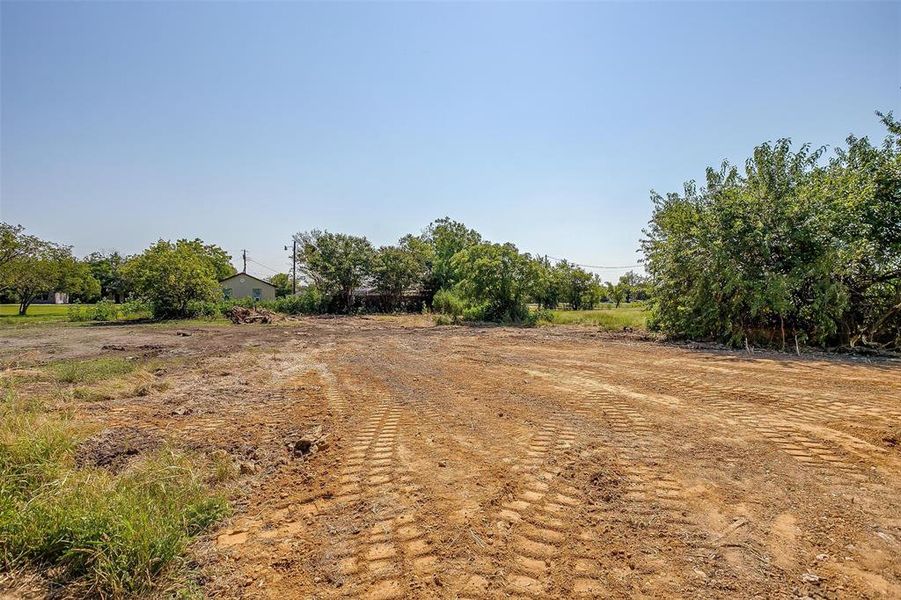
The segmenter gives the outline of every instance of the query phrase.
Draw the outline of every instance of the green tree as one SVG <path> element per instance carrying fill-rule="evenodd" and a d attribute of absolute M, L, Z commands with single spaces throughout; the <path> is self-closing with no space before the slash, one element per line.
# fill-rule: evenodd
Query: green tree
<path fill-rule="evenodd" d="M 408 245 L 381 247 L 374 257 L 372 265 L 373 283 L 377 291 L 386 296 L 390 309 L 396 309 L 407 289 L 421 281 L 425 268 L 421 255 L 419 255 Z"/>
<path fill-rule="evenodd" d="M 29 307 L 38 296 L 49 293 L 60 292 L 76 295 L 91 296 L 99 293 L 99 282 L 93 277 L 87 264 L 80 262 L 72 256 L 71 248 L 40 240 L 31 236 L 20 236 L 21 245 L 15 257 L 4 266 L 6 284 L 18 299 L 20 315 L 26 315 Z"/>
<path fill-rule="evenodd" d="M 293 283 L 290 275 L 283 273 L 279 273 L 269 277 L 268 281 L 276 288 L 276 297 L 283 297 L 291 295 L 293 291 Z"/>
<path fill-rule="evenodd" d="M 880 148 L 852 135 L 827 164 L 821 164 L 822 150 L 812 151 L 806 144 L 795 151 L 787 139 L 756 147 L 742 170 L 725 163 L 719 170 L 708 169 L 706 186 L 700 189 L 692 182 L 686 184 L 682 194 L 652 195 L 655 209 L 642 244 L 652 282 L 652 322 L 671 335 L 722 339 L 737 345 L 755 337 L 786 346 L 785 340 L 898 346 L 901 335 L 901 153 L 897 124 L 890 115 L 881 115 L 890 133 Z"/>
<path fill-rule="evenodd" d="M 429 225 L 421 236 L 421 240 L 427 244 L 431 250 L 427 253 L 425 291 L 431 296 L 440 289 L 450 289 L 458 282 L 460 277 L 454 265 L 454 256 L 458 253 L 481 242 L 481 235 L 474 230 L 467 227 L 461 223 L 445 217 L 434 221 Z"/>
<path fill-rule="evenodd" d="M 122 267 L 127 260 L 115 251 L 109 253 L 95 252 L 85 257 L 84 262 L 88 264 L 92 274 L 100 282 L 100 289 L 99 296 L 111 299 L 117 302 L 123 302 L 129 291 L 127 283 L 121 272 Z"/>
<path fill-rule="evenodd" d="M 573 310 L 581 310 L 586 300 L 591 300 L 594 296 L 594 289 L 597 284 L 592 274 L 573 264 L 563 260 L 556 265 L 555 269 L 560 288 L 562 301 L 569 304 Z"/>
<path fill-rule="evenodd" d="M 609 281 L 606 285 L 606 294 L 610 301 L 614 303 L 615 307 L 619 308 L 626 296 L 626 290 L 625 286 L 619 283 L 615 284 Z"/>
<path fill-rule="evenodd" d="M 555 268 L 547 257 L 539 257 L 534 259 L 533 270 L 532 300 L 538 304 L 540 308 L 553 309 L 557 308 L 564 295 L 564 288 L 559 269 Z"/>
<path fill-rule="evenodd" d="M 534 263 L 528 254 L 520 254 L 514 244 L 481 243 L 467 247 L 454 255 L 451 267 L 459 278 L 458 286 L 465 298 L 475 305 L 480 305 L 483 309 L 483 314 L 486 319 L 506 322 L 520 322 L 528 317 L 527 299 L 531 294 L 534 281 Z"/>
<path fill-rule="evenodd" d="M 218 282 L 218 276 L 222 271 L 217 272 L 215 265 L 207 251 L 208 247 L 197 241 L 178 240 L 174 243 L 164 240 L 160 240 L 141 254 L 129 259 L 122 268 L 123 275 L 138 297 L 150 303 L 154 317 L 160 318 L 178 318 L 191 316 L 192 303 L 217 301 L 221 296 L 221 289 Z"/>
<path fill-rule="evenodd" d="M 319 290 L 336 300 L 340 309 L 350 311 L 353 305 L 354 291 L 370 278 L 375 251 L 367 238 L 316 230 L 297 234 L 298 248 L 297 264 L 302 273 L 312 280 Z"/>
<path fill-rule="evenodd" d="M 232 264 L 232 256 L 219 246 L 214 244 L 206 244 L 201 240 L 196 238 L 192 240 L 182 239 L 178 240 L 177 244 L 190 249 L 194 253 L 208 263 L 214 271 L 214 275 L 218 282 L 235 274 L 237 271 Z"/>

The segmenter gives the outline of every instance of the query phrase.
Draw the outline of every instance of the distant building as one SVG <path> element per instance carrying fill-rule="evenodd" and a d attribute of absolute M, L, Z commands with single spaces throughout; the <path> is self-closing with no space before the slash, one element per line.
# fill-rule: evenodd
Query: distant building
<path fill-rule="evenodd" d="M 252 298 L 255 300 L 274 300 L 276 295 L 276 290 L 275 286 L 268 282 L 250 275 L 245 272 L 241 272 L 220 281 L 220 285 L 223 290 L 223 296 L 228 299 Z"/>
<path fill-rule="evenodd" d="M 68 304 L 69 300 L 69 296 L 68 293 L 62 292 L 47 292 L 49 293 L 40 294 L 31 302 L 34 304 Z"/>

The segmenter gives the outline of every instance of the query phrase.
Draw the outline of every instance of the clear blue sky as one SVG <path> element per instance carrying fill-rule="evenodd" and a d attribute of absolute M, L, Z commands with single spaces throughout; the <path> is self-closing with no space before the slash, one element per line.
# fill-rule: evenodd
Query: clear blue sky
<path fill-rule="evenodd" d="M 514 241 L 521 249 L 593 264 L 632 264 L 650 209 L 648 190 L 672 191 L 723 159 L 742 161 L 756 143 L 784 136 L 817 144 L 839 145 L 850 132 L 882 138 L 874 111 L 901 107 L 901 3 L 391 3 L 125 2 L 21 3 L 2 1 L 0 220 L 21 224 L 37 235 L 73 245 L 79 255 L 101 248 L 135 253 L 159 238 L 196 237 L 221 244 L 236 256 L 245 247 L 259 262 L 283 270 L 290 263 L 281 248 L 297 230 L 319 228 L 365 235 L 376 244 L 387 244 L 445 214 L 462 221 L 494 241 Z"/>

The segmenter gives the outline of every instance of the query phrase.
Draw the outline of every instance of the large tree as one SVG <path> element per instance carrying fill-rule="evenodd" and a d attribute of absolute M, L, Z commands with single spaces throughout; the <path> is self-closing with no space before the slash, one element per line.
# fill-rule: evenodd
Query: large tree
<path fill-rule="evenodd" d="M 93 277 L 87 264 L 80 262 L 72 255 L 71 248 L 29 237 L 24 242 L 24 250 L 18 254 L 4 266 L 6 284 L 18 300 L 20 315 L 25 315 L 30 305 L 41 295 L 57 292 L 61 292 L 73 295 L 93 296 L 99 293 L 99 282 Z"/>
<path fill-rule="evenodd" d="M 426 293 L 432 295 L 440 289 L 451 289 L 459 280 L 459 274 L 453 261 L 454 256 L 458 253 L 481 242 L 482 238 L 479 233 L 460 222 L 446 217 L 433 221 L 419 238 L 429 246 L 427 269 L 424 285 Z"/>
<path fill-rule="evenodd" d="M 396 309 L 400 302 L 406 290 L 421 280 L 425 267 L 421 255 L 407 245 L 399 246 L 386 246 L 379 249 L 373 260 L 372 269 L 373 283 L 376 289 L 388 299 L 390 309 Z"/>
<path fill-rule="evenodd" d="M 138 296 L 150 303 L 154 316 L 158 318 L 190 317 L 192 303 L 215 301 L 221 297 L 221 289 L 218 282 L 219 276 L 224 270 L 217 271 L 215 261 L 211 260 L 207 250 L 210 247 L 196 241 L 180 240 L 174 243 L 164 240 L 160 240 L 141 254 L 129 259 L 122 269 L 123 274 Z"/>
<path fill-rule="evenodd" d="M 178 240 L 177 244 L 183 247 L 190 248 L 193 253 L 200 257 L 210 265 L 214 272 L 216 279 L 220 281 L 233 275 L 237 272 L 232 263 L 232 256 L 219 246 L 214 244 L 207 244 L 198 238 L 192 240 L 182 239 Z"/>
<path fill-rule="evenodd" d="M 375 252 L 367 238 L 317 230 L 297 234 L 297 264 L 302 273 L 310 279 L 320 291 L 332 297 L 337 303 L 340 309 L 348 311 L 353 307 L 354 291 L 369 280 Z"/>
<path fill-rule="evenodd" d="M 528 254 L 520 254 L 513 244 L 480 243 L 466 248 L 454 255 L 451 266 L 459 279 L 458 286 L 465 298 L 475 305 L 482 305 L 484 312 L 484 317 L 490 320 L 505 321 L 521 321 L 527 318 L 528 312 L 526 301 L 531 295 L 534 282 L 534 263 Z"/>
<path fill-rule="evenodd" d="M 85 257 L 84 262 L 88 264 L 93 275 L 100 283 L 100 296 L 121 303 L 126 297 L 129 291 L 128 284 L 122 274 L 122 267 L 127 260 L 118 253 L 114 251 L 109 253 L 95 252 Z"/>
<path fill-rule="evenodd" d="M 789 140 L 757 146 L 742 170 L 726 163 L 719 169 L 708 169 L 706 187 L 700 188 L 690 181 L 682 194 L 653 195 L 655 210 L 642 244 L 652 282 L 653 322 L 665 331 L 680 336 L 718 338 L 737 344 L 751 338 L 768 338 L 783 346 L 788 341 L 885 345 L 898 345 L 901 340 L 901 129 L 889 114 L 883 116 L 890 133 L 881 147 L 852 136 L 827 164 L 821 163 L 822 150 L 812 151 L 805 145 L 794 151 Z"/>
<path fill-rule="evenodd" d="M 268 278 L 268 280 L 276 289 L 276 297 L 284 297 L 292 294 L 293 288 L 291 276 L 285 273 L 278 273 Z"/>

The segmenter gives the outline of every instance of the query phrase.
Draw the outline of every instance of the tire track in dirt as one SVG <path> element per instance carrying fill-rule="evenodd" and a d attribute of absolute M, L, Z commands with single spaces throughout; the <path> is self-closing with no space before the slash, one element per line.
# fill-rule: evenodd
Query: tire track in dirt
<path fill-rule="evenodd" d="M 398 459 L 398 438 L 402 409 L 388 397 L 374 398 L 375 410 L 364 422 L 346 454 L 338 478 L 339 486 L 327 518 L 337 521 L 344 520 L 348 511 L 359 517 L 362 510 L 362 523 L 354 522 L 349 531 L 339 525 L 331 529 L 336 535 L 324 562 L 333 561 L 339 574 L 340 595 L 376 599 L 407 597 L 410 577 L 427 574 L 434 570 L 436 559 L 418 523 L 416 511 L 405 501 L 416 494 L 417 488 Z"/>
<path fill-rule="evenodd" d="M 657 583 L 675 593 L 691 572 L 688 565 L 672 561 L 659 550 L 691 539 L 703 546 L 703 535 L 687 517 L 690 509 L 680 499 L 681 485 L 675 477 L 659 468 L 665 458 L 664 450 L 650 447 L 655 428 L 635 408 L 612 395 L 599 392 L 587 401 L 562 402 L 548 398 L 530 398 L 532 406 L 540 407 L 545 424 L 532 439 L 525 459 L 515 468 L 533 473 L 544 462 L 546 469 L 526 480 L 525 491 L 503 505 L 497 515 L 511 527 L 512 562 L 501 563 L 501 569 L 507 572 L 505 596 L 542 597 L 552 592 L 566 597 L 603 595 L 609 593 L 630 593 L 636 583 L 630 579 L 631 573 L 658 574 L 674 581 Z M 561 479 L 561 457 L 564 468 L 580 462 L 580 478 L 591 472 L 616 473 L 622 488 L 614 503 L 599 509 L 586 494 L 587 481 L 577 478 L 575 483 Z M 609 539 L 627 540 L 640 537 L 657 549 L 648 555 L 638 551 L 631 552 L 632 567 L 614 576 L 599 566 L 598 557 L 609 553 Z M 604 460 L 579 460 L 579 456 L 560 457 L 558 450 L 574 445 L 582 446 L 590 439 L 602 448 L 596 451 Z M 556 587 L 549 587 L 548 566 L 555 564 Z M 595 404 L 603 404 L 604 419 L 599 421 Z M 548 439 L 560 440 L 561 447 L 549 446 Z M 515 534 L 518 524 L 527 533 Z M 536 515 L 534 524 L 527 516 Z"/>
<path fill-rule="evenodd" d="M 752 430 L 786 454 L 808 467 L 825 468 L 829 473 L 836 471 L 841 476 L 863 481 L 869 478 L 864 469 L 852 461 L 863 460 L 870 464 L 880 464 L 890 459 L 886 450 L 843 432 L 834 430 L 822 424 L 822 419 L 812 412 L 814 408 L 797 406 L 784 408 L 775 405 L 770 397 L 751 391 L 740 392 L 741 388 L 727 388 L 688 377 L 660 372 L 656 374 L 658 382 L 662 381 L 666 388 L 673 389 L 681 396 L 690 391 L 705 399 L 703 410 L 694 412 L 693 418 L 700 418 L 709 423 L 723 423 L 717 412 Z M 665 409 L 681 402 L 678 396 L 669 396 L 647 389 L 647 384 L 641 384 L 635 376 L 625 370 L 615 372 L 615 377 L 626 382 L 621 391 L 629 395 L 631 384 L 648 391 L 632 391 L 632 397 Z M 604 386 L 597 379 L 609 373 L 610 366 L 600 365 L 591 370 L 567 368 L 555 376 L 576 377 L 582 386 Z M 739 395 L 749 399 L 745 401 L 732 400 L 729 395 Z M 631 367 L 630 372 L 645 372 L 650 376 L 653 372 Z M 756 394 L 758 402 L 751 400 Z"/>

